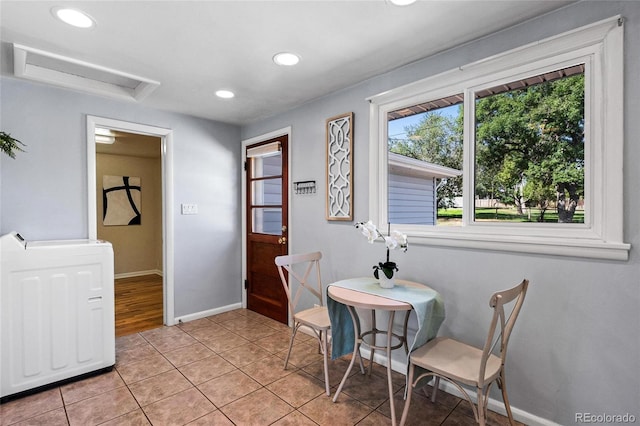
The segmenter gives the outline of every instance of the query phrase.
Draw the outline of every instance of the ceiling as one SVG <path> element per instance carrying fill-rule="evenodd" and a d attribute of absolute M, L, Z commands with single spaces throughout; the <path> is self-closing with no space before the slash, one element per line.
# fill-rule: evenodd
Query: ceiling
<path fill-rule="evenodd" d="M 259 1 L 13 1 L 1 0 L 0 5 L 2 52 L 1 74 L 13 76 L 13 43 L 19 44 L 160 82 L 160 86 L 139 102 L 146 106 L 241 125 L 284 112 L 317 98 L 455 46 L 514 25 L 571 3 L 557 0 L 447 1 L 422 0 L 409 6 L 397 7 L 385 0 L 302 1 Z M 71 27 L 54 18 L 51 9 L 56 6 L 67 6 L 81 9 L 95 19 L 96 27 L 86 30 Z M 291 51 L 301 56 L 301 62 L 292 68 L 275 65 L 271 58 L 280 51 Z M 213 94 L 219 89 L 232 90 L 237 95 L 232 99 L 220 99 Z"/>

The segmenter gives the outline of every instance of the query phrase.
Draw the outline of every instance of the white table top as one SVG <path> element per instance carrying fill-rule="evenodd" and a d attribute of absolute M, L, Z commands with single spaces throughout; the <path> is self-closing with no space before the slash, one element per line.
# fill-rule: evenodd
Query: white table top
<path fill-rule="evenodd" d="M 388 294 L 384 296 L 342 287 L 335 285 L 330 285 L 327 290 L 329 296 L 333 299 L 341 303 L 352 306 L 367 309 L 393 310 L 400 311 L 412 309 L 412 305 L 406 302 L 398 301 L 393 298 L 395 287 L 390 289 L 386 289 Z M 396 280 L 396 285 L 402 287 L 428 288 L 430 287 L 414 282 L 403 280 Z"/>

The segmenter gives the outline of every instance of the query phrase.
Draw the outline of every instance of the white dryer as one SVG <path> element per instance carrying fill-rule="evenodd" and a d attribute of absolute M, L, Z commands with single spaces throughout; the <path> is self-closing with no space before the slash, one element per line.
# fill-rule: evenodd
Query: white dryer
<path fill-rule="evenodd" d="M 92 240 L 27 241 L 15 232 L 0 237 L 0 394 L 2 398 L 101 370 L 112 368 L 115 364 L 114 277 L 113 250 L 109 242 Z"/>

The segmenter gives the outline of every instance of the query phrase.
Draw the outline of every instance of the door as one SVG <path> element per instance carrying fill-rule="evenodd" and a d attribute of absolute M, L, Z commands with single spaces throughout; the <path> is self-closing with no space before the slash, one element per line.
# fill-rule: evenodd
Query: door
<path fill-rule="evenodd" d="M 173 199 L 173 130 L 96 116 L 86 115 L 87 157 L 88 170 L 87 177 L 87 192 L 88 233 L 89 239 L 97 239 L 98 217 L 99 219 L 98 197 L 101 198 L 102 184 L 102 175 L 98 181 L 96 150 L 97 152 L 96 133 L 96 128 L 110 129 L 138 135 L 144 135 L 160 138 L 161 142 L 160 156 L 162 189 L 160 194 L 161 202 L 161 243 L 157 248 L 162 251 L 162 288 L 164 325 L 175 325 L 174 304 L 174 272 Z M 143 206 L 147 203 L 143 201 Z"/>
<path fill-rule="evenodd" d="M 287 254 L 288 222 L 288 160 L 287 155 L 288 135 L 247 146 L 246 155 L 246 187 L 247 271 L 247 307 L 251 310 L 283 323 L 288 324 L 288 303 L 274 260 L 276 256 Z"/>

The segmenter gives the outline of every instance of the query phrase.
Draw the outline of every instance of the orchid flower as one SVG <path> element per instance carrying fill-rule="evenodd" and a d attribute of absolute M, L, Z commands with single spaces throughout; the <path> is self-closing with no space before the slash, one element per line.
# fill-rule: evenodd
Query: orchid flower
<path fill-rule="evenodd" d="M 386 263 L 381 262 L 373 267 L 374 271 L 374 276 L 378 279 L 378 271 L 382 270 L 384 274 L 387 278 L 392 278 L 394 271 L 398 271 L 396 263 L 389 260 L 389 251 L 399 248 L 406 252 L 408 247 L 408 242 L 407 235 L 397 231 L 389 232 L 387 236 L 381 234 L 371 220 L 365 222 L 359 222 L 355 224 L 357 229 L 358 227 L 371 245 L 376 239 L 380 238 L 384 240 L 387 250 Z"/>
<path fill-rule="evenodd" d="M 398 244 L 398 241 L 392 236 L 384 236 L 385 244 L 387 248 L 392 250 L 397 248 Z"/>
<path fill-rule="evenodd" d="M 407 235 L 400 232 L 396 230 L 391 233 L 391 237 L 404 252 L 406 252 L 408 248 L 408 242 Z M 392 247 L 386 246 L 395 250 L 396 246 Z"/>
<path fill-rule="evenodd" d="M 355 225 L 361 229 L 361 231 L 364 236 L 367 237 L 369 243 L 372 244 L 375 240 L 381 236 L 376 227 L 371 220 L 365 223 L 361 222 Z"/>

